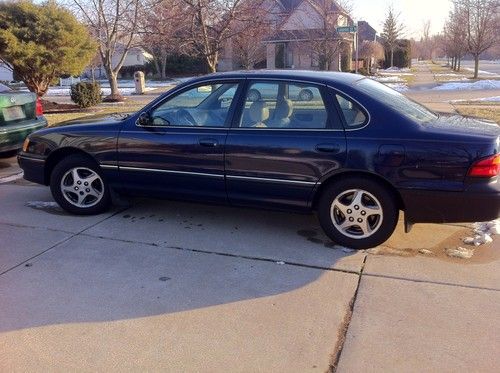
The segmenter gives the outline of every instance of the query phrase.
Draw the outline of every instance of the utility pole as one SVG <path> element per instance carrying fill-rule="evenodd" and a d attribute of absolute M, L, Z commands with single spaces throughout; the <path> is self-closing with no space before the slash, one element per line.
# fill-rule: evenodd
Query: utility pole
<path fill-rule="evenodd" d="M 359 36 L 358 38 L 359 30 L 359 21 L 357 21 L 356 24 L 356 30 L 355 34 L 356 46 L 355 44 L 356 49 L 355 54 L 356 58 L 355 65 L 355 72 L 357 75 L 358 71 L 358 64 L 359 58 L 358 60 L 359 54 Z"/>

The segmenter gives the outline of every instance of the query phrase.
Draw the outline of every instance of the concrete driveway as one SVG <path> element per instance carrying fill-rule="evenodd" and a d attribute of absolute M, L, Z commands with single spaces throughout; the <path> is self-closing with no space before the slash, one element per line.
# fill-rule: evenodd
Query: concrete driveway
<path fill-rule="evenodd" d="M 314 216 L 165 201 L 133 200 L 131 206 L 93 217 L 70 216 L 54 204 L 48 189 L 19 180 L 0 184 L 0 371 L 113 371 L 136 370 L 161 371 L 248 371 L 277 372 L 332 371 L 347 372 L 370 371 L 495 371 L 500 363 L 500 247 L 498 241 L 480 248 L 471 260 L 447 258 L 443 253 L 444 247 L 457 244 L 471 230 L 463 226 L 417 226 L 410 235 L 403 234 L 401 226 L 386 245 L 371 252 L 347 252 L 333 245 L 322 233 Z M 432 253 L 419 254 L 425 247 Z"/>

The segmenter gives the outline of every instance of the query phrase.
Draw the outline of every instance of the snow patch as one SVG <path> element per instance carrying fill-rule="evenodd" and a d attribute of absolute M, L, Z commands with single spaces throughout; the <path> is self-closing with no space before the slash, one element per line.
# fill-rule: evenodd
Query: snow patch
<path fill-rule="evenodd" d="M 418 251 L 420 254 L 427 255 L 434 255 L 434 252 L 430 250 L 426 249 L 421 249 Z"/>
<path fill-rule="evenodd" d="M 59 205 L 55 202 L 35 201 L 30 201 L 26 203 L 27 208 L 28 207 L 30 207 L 38 209 L 51 208 L 55 208 L 60 209 Z"/>
<path fill-rule="evenodd" d="M 459 248 L 449 248 L 445 250 L 447 255 L 450 257 L 453 257 L 463 259 L 471 259 L 474 254 L 475 249 L 473 248 L 469 249 L 461 247 L 457 247 Z"/>
<path fill-rule="evenodd" d="M 433 90 L 487 90 L 500 89 L 500 80 L 484 80 L 471 83 L 465 83 L 457 82 L 445 83 L 437 87 L 433 88 Z"/>
<path fill-rule="evenodd" d="M 406 84 L 402 83 L 390 83 L 386 84 L 388 87 L 393 89 L 399 92 L 404 92 L 409 90 L 408 86 Z"/>
<path fill-rule="evenodd" d="M 453 103 L 468 102 L 500 102 L 500 96 L 495 96 L 491 97 L 487 97 L 474 99 L 466 100 L 454 100 L 450 101 Z"/>
<path fill-rule="evenodd" d="M 24 173 L 22 172 L 17 174 L 2 178 L 0 178 L 0 184 L 3 184 L 7 183 L 23 178 Z"/>

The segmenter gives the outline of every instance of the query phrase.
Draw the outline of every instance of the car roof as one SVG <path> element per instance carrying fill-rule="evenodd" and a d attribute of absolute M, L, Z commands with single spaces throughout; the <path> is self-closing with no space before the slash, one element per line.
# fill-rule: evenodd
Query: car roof
<path fill-rule="evenodd" d="M 225 79 L 269 79 L 302 80 L 326 84 L 338 83 L 348 85 L 352 84 L 360 80 L 365 79 L 365 77 L 361 75 L 348 73 L 325 71 L 293 70 L 245 70 L 241 71 L 221 72 L 206 75 L 195 80 L 201 81 L 206 80 L 213 80 L 218 78 Z"/>

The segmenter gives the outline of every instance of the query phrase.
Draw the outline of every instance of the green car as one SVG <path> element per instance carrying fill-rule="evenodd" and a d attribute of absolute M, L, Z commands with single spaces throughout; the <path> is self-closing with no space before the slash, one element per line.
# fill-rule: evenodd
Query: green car
<path fill-rule="evenodd" d="M 15 150 L 21 148 L 26 137 L 32 132 L 46 126 L 47 122 L 43 115 L 42 106 L 40 100 L 35 93 L 27 92 L 16 92 L 4 85 L 0 83 L 0 153 Z"/>

